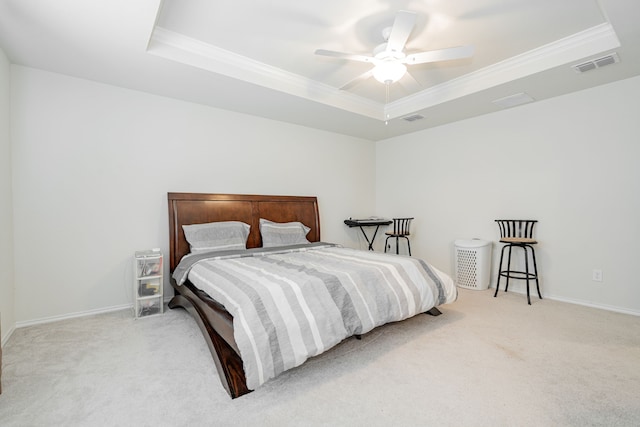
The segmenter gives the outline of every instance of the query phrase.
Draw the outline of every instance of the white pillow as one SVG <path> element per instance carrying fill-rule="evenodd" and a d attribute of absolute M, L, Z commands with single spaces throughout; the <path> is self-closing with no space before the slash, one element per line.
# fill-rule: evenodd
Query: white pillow
<path fill-rule="evenodd" d="M 223 221 L 210 223 L 187 225 L 183 225 L 186 240 L 189 242 L 192 253 L 211 251 L 246 249 L 246 244 L 250 228 L 248 224 L 238 221 Z"/>
<path fill-rule="evenodd" d="M 262 247 L 271 247 L 309 243 L 310 243 L 305 237 L 310 230 L 311 229 L 300 222 L 277 223 L 261 218 L 260 221 L 260 230 L 262 238 Z"/>

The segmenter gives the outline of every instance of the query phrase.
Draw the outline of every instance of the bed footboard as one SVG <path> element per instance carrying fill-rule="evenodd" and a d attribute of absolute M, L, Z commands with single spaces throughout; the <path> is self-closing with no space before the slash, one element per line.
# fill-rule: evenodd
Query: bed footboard
<path fill-rule="evenodd" d="M 188 282 L 178 287 L 172 279 L 172 285 L 175 290 L 175 295 L 169 303 L 169 308 L 183 308 L 191 314 L 201 330 L 215 363 L 222 384 L 232 399 L 251 392 L 246 385 L 246 380 L 242 360 L 237 351 L 237 346 L 231 337 L 231 344 L 224 339 L 217 331 L 221 331 L 222 335 L 227 335 L 224 331 L 229 330 L 232 338 L 232 330 L 228 324 L 232 320 L 227 312 L 216 307 L 214 301 L 209 299 L 210 303 L 195 294 L 199 291 Z"/>

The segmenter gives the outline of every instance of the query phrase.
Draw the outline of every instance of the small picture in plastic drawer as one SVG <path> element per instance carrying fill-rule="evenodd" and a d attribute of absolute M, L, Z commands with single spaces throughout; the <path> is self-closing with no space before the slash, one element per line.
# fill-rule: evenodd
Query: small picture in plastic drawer
<path fill-rule="evenodd" d="M 139 283 L 138 294 L 140 297 L 156 295 L 159 294 L 160 290 L 161 283 L 159 277 L 158 279 L 142 280 Z"/>
<path fill-rule="evenodd" d="M 141 301 L 139 307 L 138 317 L 148 316 L 160 313 L 160 299 L 153 299 L 151 300 Z"/>
<path fill-rule="evenodd" d="M 158 259 L 142 260 L 138 260 L 138 277 L 151 276 L 160 274 L 162 267 L 162 258 L 156 258 Z"/>

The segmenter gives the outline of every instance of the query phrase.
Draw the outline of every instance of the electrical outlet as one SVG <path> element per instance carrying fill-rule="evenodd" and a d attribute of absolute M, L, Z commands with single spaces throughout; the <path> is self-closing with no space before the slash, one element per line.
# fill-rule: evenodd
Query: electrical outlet
<path fill-rule="evenodd" d="M 598 269 L 594 269 L 592 273 L 592 279 L 593 281 L 602 282 L 603 280 L 603 275 L 602 270 Z"/>

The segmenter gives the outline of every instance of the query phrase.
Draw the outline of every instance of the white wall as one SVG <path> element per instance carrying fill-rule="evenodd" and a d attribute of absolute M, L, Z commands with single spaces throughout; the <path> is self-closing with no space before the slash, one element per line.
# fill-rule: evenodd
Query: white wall
<path fill-rule="evenodd" d="M 477 237 L 496 242 L 499 233 L 493 220 L 502 217 L 539 219 L 536 235 L 540 242 L 537 251 L 543 296 L 640 314 L 640 275 L 635 267 L 640 258 L 640 142 L 640 76 L 624 81 L 451 124 L 377 143 L 377 213 L 389 215 L 410 215 L 416 217 L 412 247 L 414 254 L 425 257 L 438 267 L 453 275 L 453 243 L 456 239 Z M 604 282 L 592 282 L 592 269 L 602 269 Z M 524 289 L 523 283 L 517 283 L 516 291 Z M 494 264 L 497 264 L 496 248 L 494 244 Z"/>
<path fill-rule="evenodd" d="M 12 203 L 11 174 L 10 111 L 10 64 L 4 52 L 0 48 L 0 328 L 2 332 L 0 342 L 4 342 L 11 332 L 15 324 L 14 307 L 14 273 Z"/>
<path fill-rule="evenodd" d="M 0 136 L 2 171 L 0 175 L 0 229 L 2 239 L 0 296 L 4 336 L 16 321 L 21 324 L 125 306 L 131 302 L 131 256 L 134 250 L 159 246 L 168 253 L 167 191 L 318 195 L 320 204 L 323 240 L 364 247 L 358 230 L 344 227 L 343 218 L 375 215 L 414 215 L 413 254 L 429 259 L 438 267 L 452 274 L 453 240 L 472 237 L 496 240 L 495 218 L 503 216 L 538 218 L 538 252 L 544 296 L 640 313 L 640 280 L 631 268 L 640 255 L 634 239 L 639 236 L 637 221 L 640 211 L 637 137 L 640 125 L 635 115 L 640 106 L 640 77 L 630 80 L 372 144 L 368 141 L 244 115 L 13 65 L 0 57 L 0 120 L 4 134 Z M 598 284 L 590 279 L 593 268 L 603 269 L 604 281 Z M 5 238 L 13 232 L 14 250 Z M 11 116 L 7 104 L 11 85 Z M 11 145 L 7 137 L 11 117 Z M 15 275 L 15 312 L 12 304 Z"/>
<path fill-rule="evenodd" d="M 216 109 L 18 66 L 12 66 L 12 99 L 16 314 L 18 325 L 132 303 L 131 258 L 136 249 L 160 247 L 168 254 L 167 192 L 209 192 L 319 196 L 322 239 L 352 246 L 359 244 L 354 230 L 347 230 L 342 221 L 347 217 L 371 212 L 374 207 L 375 145 L 368 141 Z M 167 281 L 164 288 L 167 295 L 171 292 Z"/>

